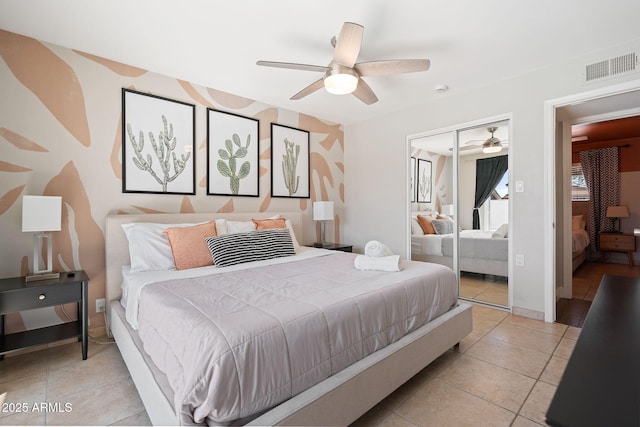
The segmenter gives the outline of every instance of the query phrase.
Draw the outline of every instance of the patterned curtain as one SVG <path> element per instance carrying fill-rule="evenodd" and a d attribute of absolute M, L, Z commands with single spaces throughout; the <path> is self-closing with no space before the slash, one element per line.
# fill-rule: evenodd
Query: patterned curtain
<path fill-rule="evenodd" d="M 597 254 L 597 236 L 600 231 L 605 232 L 614 230 L 613 223 L 606 215 L 607 207 L 619 204 L 620 196 L 620 185 L 618 161 L 618 146 L 600 149 L 583 151 L 579 152 L 583 173 L 589 192 L 590 199 L 588 224 L 590 241 L 589 252 L 592 256 Z"/>

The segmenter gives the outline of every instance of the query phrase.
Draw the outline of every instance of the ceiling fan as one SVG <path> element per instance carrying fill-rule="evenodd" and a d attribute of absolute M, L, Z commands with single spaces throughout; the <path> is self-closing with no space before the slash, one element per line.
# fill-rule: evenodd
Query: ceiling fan
<path fill-rule="evenodd" d="M 357 58 L 360 51 L 364 28 L 361 25 L 345 21 L 339 34 L 331 39 L 334 50 L 333 58 L 328 66 L 311 65 L 295 63 L 264 61 L 257 61 L 257 65 L 298 70 L 323 72 L 324 76 L 312 83 L 290 98 L 295 101 L 315 92 L 324 86 L 327 91 L 334 94 L 346 94 L 351 93 L 367 105 L 377 102 L 378 98 L 370 87 L 362 78 L 368 76 L 381 76 L 429 70 L 430 63 L 429 59 L 393 60 L 382 60 L 356 63 Z"/>
<path fill-rule="evenodd" d="M 507 145 L 506 140 L 502 141 L 493 135 L 498 129 L 498 127 L 493 126 L 487 128 L 487 131 L 491 133 L 491 137 L 485 140 L 471 140 L 466 142 L 464 146 L 459 148 L 459 151 L 463 151 L 476 149 L 481 147 L 484 154 L 485 153 L 496 153 L 501 151 L 503 147 Z"/>

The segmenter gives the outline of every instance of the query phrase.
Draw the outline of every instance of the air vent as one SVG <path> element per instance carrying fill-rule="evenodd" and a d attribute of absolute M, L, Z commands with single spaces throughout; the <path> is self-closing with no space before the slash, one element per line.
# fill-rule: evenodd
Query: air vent
<path fill-rule="evenodd" d="M 587 65 L 585 71 L 585 80 L 588 82 L 609 77 L 614 77 L 620 74 L 638 70 L 638 56 L 635 52 Z"/>

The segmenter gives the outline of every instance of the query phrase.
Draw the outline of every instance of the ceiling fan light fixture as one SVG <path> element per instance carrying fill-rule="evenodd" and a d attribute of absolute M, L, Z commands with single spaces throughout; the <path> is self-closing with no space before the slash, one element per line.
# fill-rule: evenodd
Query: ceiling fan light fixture
<path fill-rule="evenodd" d="M 498 128 L 496 127 L 490 127 L 486 129 L 491 133 L 491 137 L 486 140 L 482 145 L 482 152 L 487 154 L 500 152 L 503 148 L 500 140 L 493 135 Z"/>
<path fill-rule="evenodd" d="M 500 152 L 502 150 L 502 146 L 499 142 L 496 144 L 489 144 L 483 145 L 482 150 L 482 152 L 487 154 Z"/>
<path fill-rule="evenodd" d="M 358 76 L 356 72 L 350 68 L 338 65 L 334 65 L 327 73 L 324 78 L 324 85 L 326 90 L 331 94 L 342 95 L 352 93 L 358 87 Z"/>

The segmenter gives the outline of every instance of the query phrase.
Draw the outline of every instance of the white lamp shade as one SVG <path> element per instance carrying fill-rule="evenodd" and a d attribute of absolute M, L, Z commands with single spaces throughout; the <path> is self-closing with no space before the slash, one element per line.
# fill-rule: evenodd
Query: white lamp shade
<path fill-rule="evenodd" d="M 30 196 L 24 195 L 22 201 L 23 201 L 22 212 L 22 232 L 61 231 L 61 209 L 62 197 L 58 196 Z"/>
<path fill-rule="evenodd" d="M 625 218 L 629 217 L 629 212 L 627 206 L 609 206 L 606 213 L 606 217 L 611 218 Z"/>
<path fill-rule="evenodd" d="M 446 204 L 441 206 L 441 214 L 446 215 L 453 215 L 454 213 L 454 208 L 453 204 Z"/>
<path fill-rule="evenodd" d="M 329 201 L 322 201 L 318 202 L 313 202 L 313 218 L 315 221 L 319 221 L 334 220 L 334 203 Z"/>

